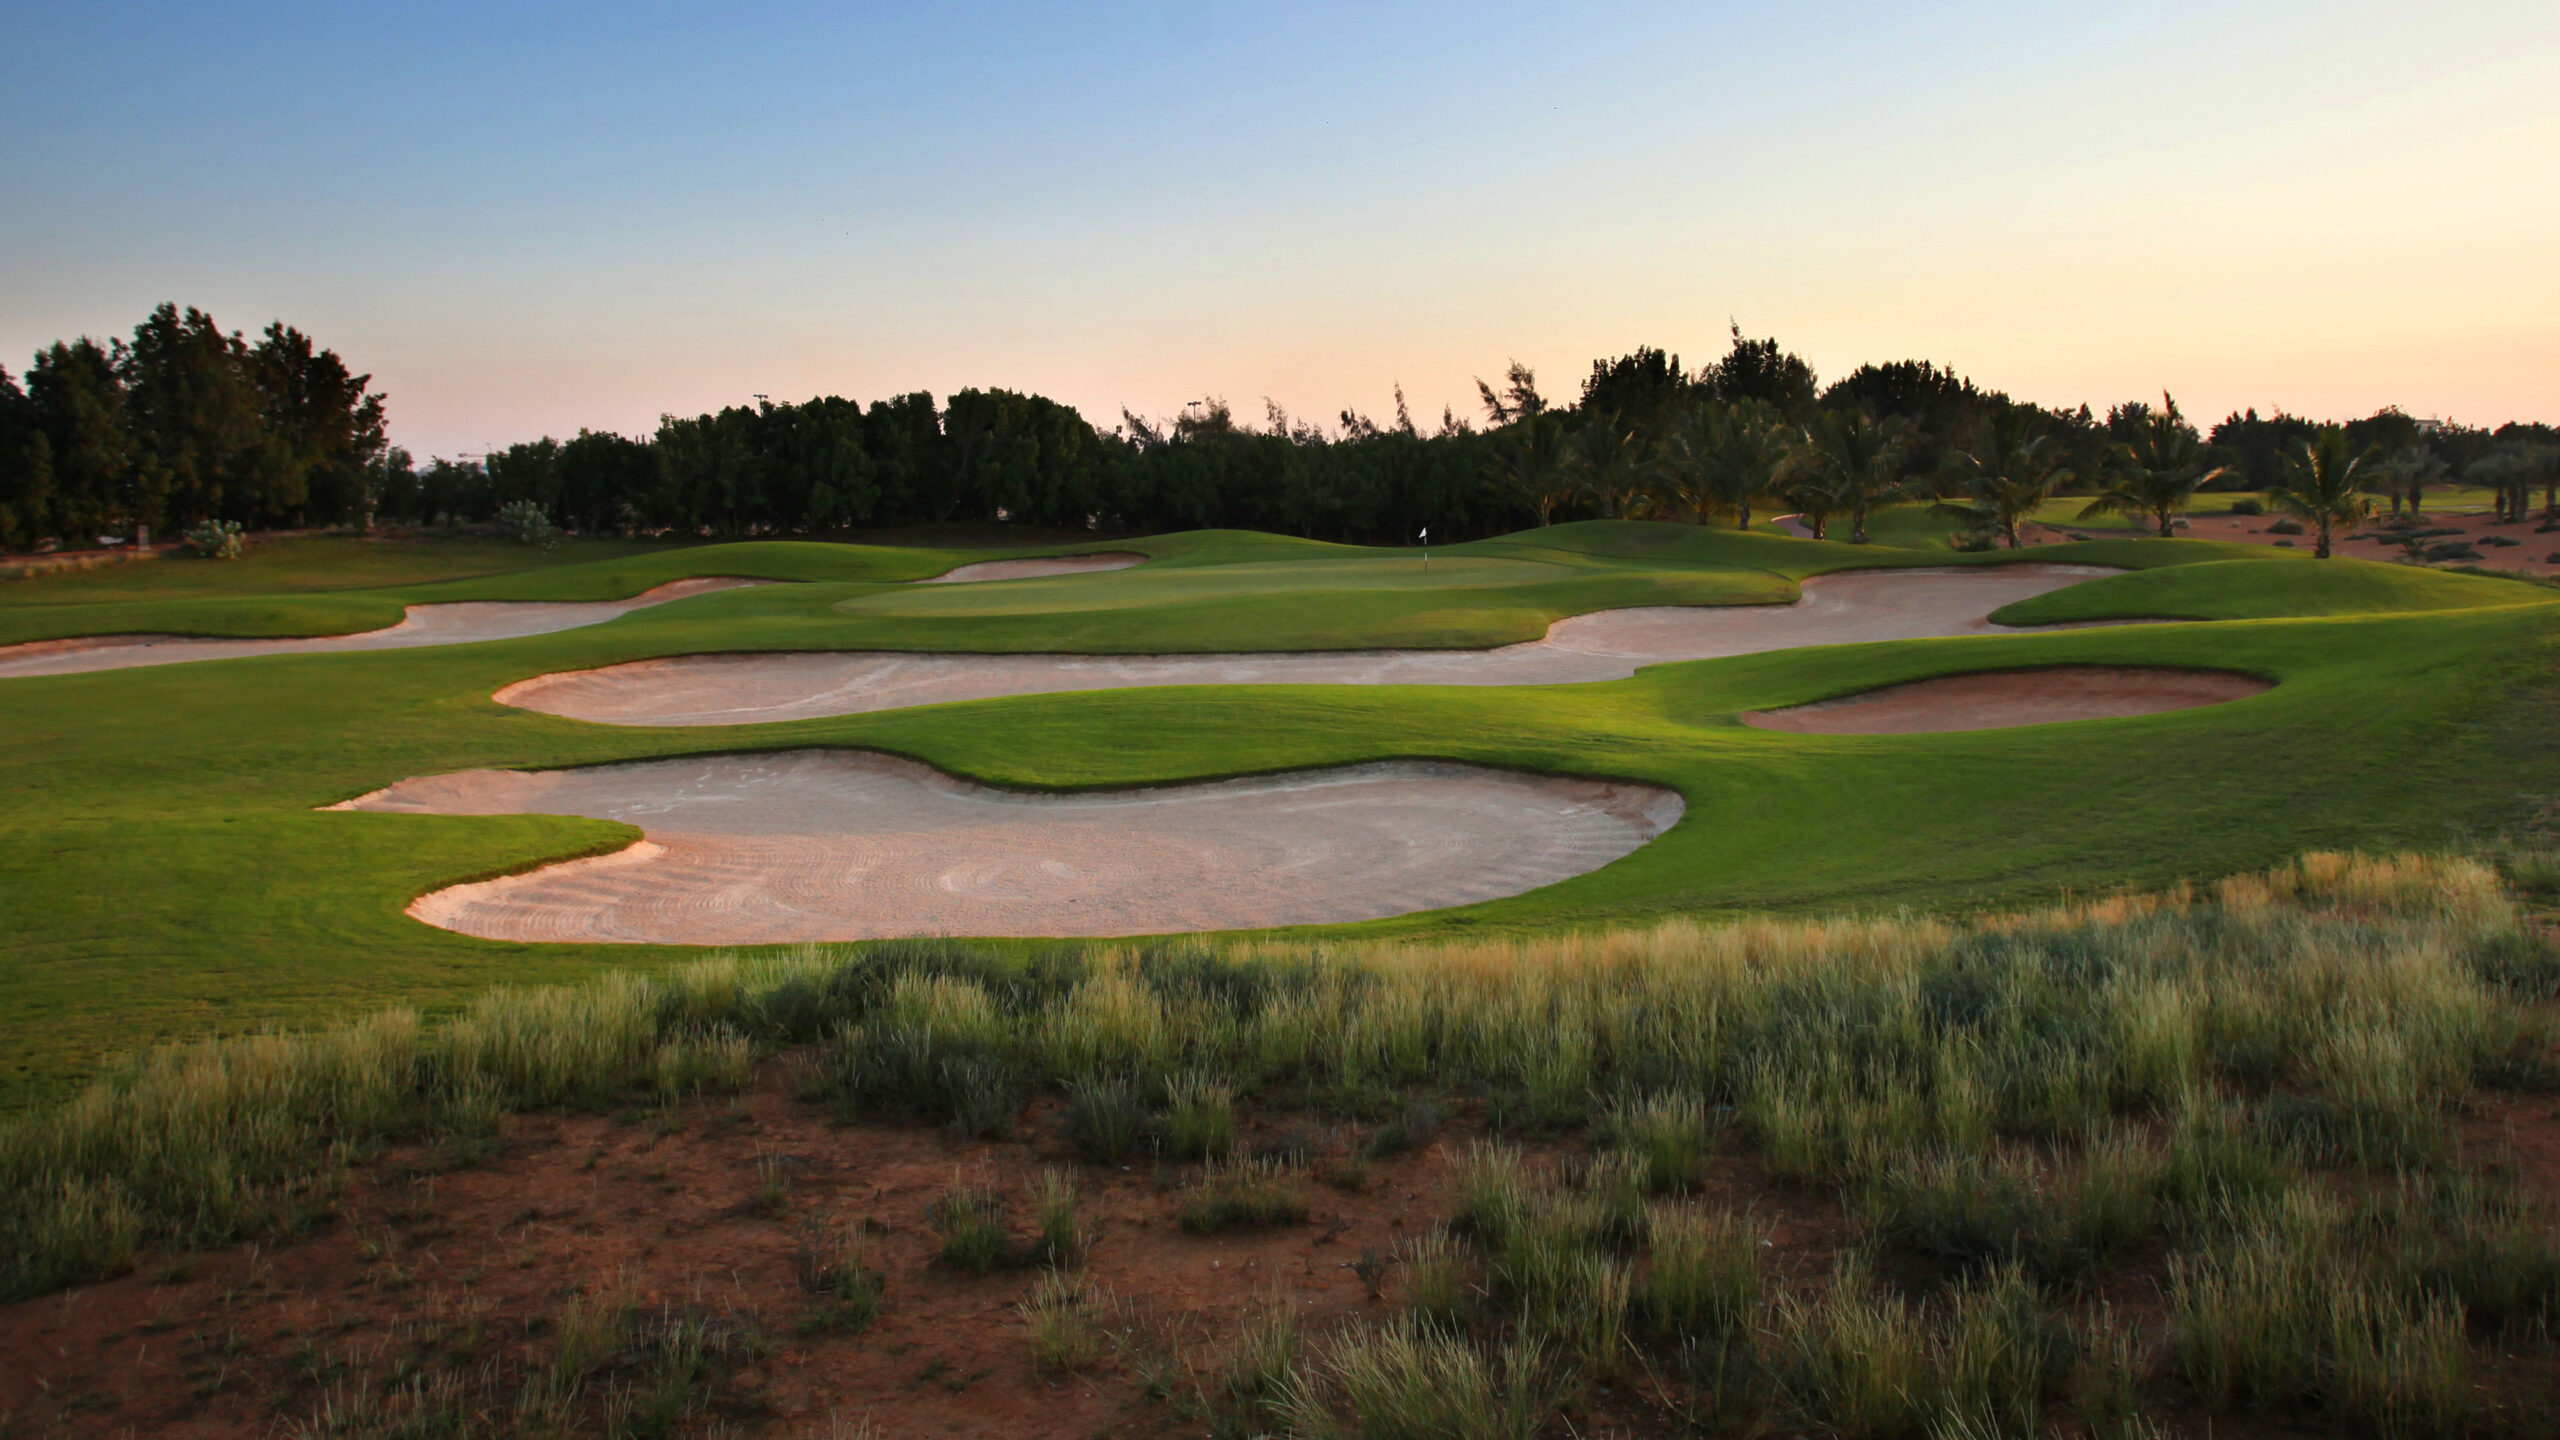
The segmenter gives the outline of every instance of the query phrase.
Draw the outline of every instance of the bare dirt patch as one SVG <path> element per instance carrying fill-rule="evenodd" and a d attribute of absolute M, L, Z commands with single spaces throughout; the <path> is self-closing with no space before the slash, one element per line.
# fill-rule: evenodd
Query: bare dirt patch
<path fill-rule="evenodd" d="M 928 584 L 968 583 L 1044 577 L 1125 569 L 1145 562 L 1151 557 L 1135 552 L 1106 552 L 1097 554 L 978 562 L 965 565 L 916 583 Z"/>
<path fill-rule="evenodd" d="M 1641 784 L 1543 777 L 1462 765 L 1397 762 L 1188 785 L 1061 795 L 1030 794 L 970 784 L 911 761 L 863 752 L 813 751 L 664 760 L 551 772 L 471 771 L 407 781 L 332 808 L 412 813 L 585 815 L 639 825 L 647 839 L 623 852 L 434 892 L 409 907 L 420 921 L 487 939 L 730 945 L 928 935 L 1111 936 L 1341 922 L 1456 906 L 1521 893 L 1608 865 L 1670 827 L 1683 811 L 1676 792 Z"/>
<path fill-rule="evenodd" d="M 2010 728 L 2078 720 L 2146 715 L 2223 703 L 2267 691 L 2271 682 L 2235 673 L 2151 667 L 2082 666 L 1958 675 L 1899 685 L 1823 702 L 1738 716 L 1746 726 L 1792 733 L 1850 735 L 1909 734 Z"/>
<path fill-rule="evenodd" d="M 312 1426 L 322 1412 L 415 1388 L 500 1421 L 552 1374 L 574 1316 L 628 1304 L 630 1326 L 587 1376 L 579 1434 L 600 1434 L 612 1399 L 650 1390 L 655 1340 L 683 1320 L 713 1340 L 670 1435 L 1061 1437 L 1202 1435 L 1191 1386 L 1214 1390 L 1243 1316 L 1276 1302 L 1295 1310 L 1309 1335 L 1390 1319 L 1407 1297 L 1397 1254 L 1454 1212 L 1467 1146 L 1488 1133 L 1480 1104 L 1444 1096 L 1445 1128 L 1418 1149 L 1361 1159 L 1374 1127 L 1272 1106 L 1240 1115 L 1243 1148 L 1305 1159 L 1303 1222 L 1195 1236 L 1175 1218 L 1199 1167 L 1141 1157 L 1121 1166 L 1085 1163 L 1063 1138 L 1058 1100 L 1042 1097 L 1019 1114 L 1010 1140 L 957 1142 L 922 1126 L 841 1122 L 792 1097 L 788 1056 L 743 1095 L 652 1109 L 514 1117 L 484 1152 L 404 1148 L 354 1170 L 332 1216 L 304 1234 L 195 1255 L 144 1255 L 129 1275 L 0 1308 L 0 1421 L 38 1435 L 260 1440 Z M 1072 1373 L 1042 1368 L 1019 1309 L 1043 1272 L 1014 1262 L 974 1275 L 942 1261 L 931 1209 L 957 1183 L 994 1190 L 1014 1249 L 1032 1247 L 1032 1196 L 1045 1170 L 1071 1177 L 1090 1244 L 1075 1269 L 1152 1352 L 1106 1347 Z M 1831 1192 L 1773 1185 L 1756 1154 L 1728 1147 L 1679 1206 L 1751 1214 L 1765 1229 L 1764 1269 L 1772 1289 L 1815 1294 L 1861 1227 Z M 1578 1397 L 1541 1435 L 1684 1436 L 1641 1372 Z M 2155 1348 L 2168 1340 L 2166 1248 L 2151 1243 L 2095 1278 L 2080 1303 L 2102 1302 Z M 2500 1165 L 2518 1148 L 2548 1154 L 2560 1114 L 2545 1097 L 2485 1097 L 2463 1126 L 2473 1162 Z M 881 1281 L 877 1311 L 865 1325 L 835 1324 L 807 1282 L 811 1255 L 858 1228 Z M 2552 1383 L 2548 1347 L 2517 1338 L 2483 1349 L 2483 1390 L 2523 1420 L 2548 1413 Z M 2144 1405 L 2176 1434 L 2302 1435 L 2316 1432 L 2284 1416 L 2206 1415 L 2182 1382 L 2149 1376 Z M 1571 1164 L 1589 1151 L 1572 1138 L 1526 1142 L 1531 1164 Z M 2549 1168 L 2524 1175 L 2529 1193 L 2550 1197 Z"/>
<path fill-rule="evenodd" d="M 502 704 L 598 723 L 670 726 L 767 723 L 1005 696 L 1193 684 L 1370 684 L 1519 685 L 1598 682 L 1626 678 L 1643 666 L 1804 646 L 2008 632 L 1987 618 L 2001 606 L 2116 571 L 2105 567 L 2015 564 L 1980 568 L 1930 568 L 1847 572 L 1808 579 L 1799 600 L 1784 606 L 1638 607 L 1559 619 L 1539 641 L 1482 650 L 1398 650 L 1209 655 L 914 654 L 847 651 L 683 656 L 537 677 L 502 688 L 494 697 Z"/>
<path fill-rule="evenodd" d="M 2550 522 L 2538 516 L 2520 522 L 2500 523 L 2493 515 L 2474 513 L 2446 514 L 2429 513 L 2418 517 L 2414 530 L 2450 532 L 2429 537 L 2428 544 L 2470 544 L 2478 555 L 2458 562 L 2487 569 L 2542 576 L 2560 576 L 2560 529 L 2544 529 Z M 2311 553 L 2317 541 L 2313 533 L 2282 534 L 2271 528 L 2283 517 L 2273 514 L 2260 516 L 2205 515 L 2190 517 L 2180 535 L 2188 538 L 2285 547 Z M 2370 524 L 2333 537 L 2334 554 L 2362 559 L 2406 563 L 2399 533 Z"/>
<path fill-rule="evenodd" d="M 288 653 L 319 653 L 425 647 L 524 637 L 598 624 L 639 609 L 708 592 L 775 582 L 737 577 L 704 577 L 667 582 L 626 600 L 601 602 L 469 602 L 409 606 L 401 623 L 375 631 L 349 635 L 259 640 L 223 639 L 164 635 L 121 635 L 34 642 L 0 648 L 0 677 L 66 674 L 193 661 Z"/>

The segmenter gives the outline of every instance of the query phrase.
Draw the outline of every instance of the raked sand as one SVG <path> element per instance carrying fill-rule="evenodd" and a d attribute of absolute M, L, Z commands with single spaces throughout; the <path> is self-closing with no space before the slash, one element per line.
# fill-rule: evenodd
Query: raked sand
<path fill-rule="evenodd" d="M 494 697 L 504 704 L 585 721 L 644 726 L 731 725 L 805 719 L 1002 696 L 1192 684 L 1360 684 L 1527 685 L 1619 680 L 1648 665 L 1805 646 L 2004 632 L 1987 617 L 2001 606 L 2115 571 L 2105 567 L 2014 564 L 1995 567 L 1853 571 L 1808 579 L 1798 602 L 1781 606 L 1651 607 L 1605 611 L 1558 620 L 1541 640 L 1483 650 L 1389 650 L 1206 655 L 919 654 L 859 651 L 692 655 L 540 676 L 503 688 Z"/>
<path fill-rule="evenodd" d="M 861 751 L 806 751 L 661 760 L 548 772 L 468 771 L 405 781 L 333 808 L 450 815 L 538 813 L 608 817 L 641 827 L 646 839 L 618 853 L 434 892 L 409 907 L 418 920 L 483 939 L 733 945 L 927 935 L 1107 936 L 1353 921 L 1462 905 L 1525 892 L 1610 864 L 1670 827 L 1684 810 L 1677 792 L 1641 784 L 1543 777 L 1441 762 L 1380 763 L 1199 784 L 1059 795 L 1013 792 L 965 782 L 911 761 Z"/>

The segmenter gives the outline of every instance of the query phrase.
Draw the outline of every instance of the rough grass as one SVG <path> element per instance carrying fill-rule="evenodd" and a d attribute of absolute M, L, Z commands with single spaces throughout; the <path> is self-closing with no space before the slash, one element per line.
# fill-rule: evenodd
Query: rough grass
<path fill-rule="evenodd" d="M 2476 1345 L 2505 1335 L 2531 1345 L 2560 1315 L 2560 1239 L 2542 1202 L 2430 1145 L 2356 1145 L 2359 1122 L 2390 1138 L 2437 1134 L 2520 1041 L 2548 1054 L 2551 1024 L 2505 980 L 2532 940 L 2488 862 L 2317 854 L 2218 884 L 1963 923 L 1914 918 L 1656 927 L 1494 943 L 1103 947 L 1024 964 L 949 943 L 706 962 L 666 979 L 614 975 L 577 988 L 508 992 L 441 1023 L 396 1012 L 320 1032 L 213 1042 L 152 1054 L 77 1098 L 0 1130 L 0 1247 L 10 1294 L 30 1294 L 131 1265 L 142 1252 L 292 1228 L 325 1211 L 337 1176 L 389 1139 L 484 1135 L 507 1110 L 613 1104 L 656 1092 L 671 1049 L 742 1042 L 840 1052 L 856 1037 L 906 1035 L 924 1054 L 966 1054 L 1011 1092 L 1073 1093 L 1103 1067 L 1131 1094 L 1239 1101 L 1431 1087 L 1571 1100 L 1601 1149 L 1537 1162 L 1498 1142 L 1471 1150 L 1445 1222 L 1406 1247 L 1389 1315 L 1311 1337 L 1275 1313 L 1245 1329 L 1208 1409 L 1249 1430 L 1349 1436 L 1528 1435 L 1600 1387 L 1640 1386 L 1698 1425 L 1867 1435 L 2029 1435 L 2066 1410 L 2085 1434 L 2145 1434 L 2143 1377 L 2163 1369 L 2212 1411 L 2276 1410 L 2375 1435 L 2465 1435 L 2481 1422 Z M 1742 1113 L 1736 1146 L 1848 1190 L 1861 1233 L 1826 1282 L 1763 1274 L 1755 1222 L 1680 1192 L 1711 1106 Z M 958 1182 L 934 1209 L 947 1265 L 980 1275 L 1001 1263 L 1070 1264 L 1083 1243 L 1071 1181 L 1052 1173 L 1028 1195 L 1036 1245 L 1009 1237 L 1004 1196 Z M 1124 1340 L 1118 1310 L 1060 1267 L 1034 1282 L 1019 1310 L 1037 1364 L 1087 1372 Z M 1305 1177 L 1280 1160 L 1211 1159 L 1177 1203 L 1193 1231 L 1303 1218 Z M 2134 1247 L 2165 1247 L 2172 1326 L 2161 1350 L 2082 1301 L 2081 1277 Z M 803 1262 L 814 1324 L 856 1328 L 882 1300 L 858 1233 L 814 1238 Z M 899 1086 L 839 1089 L 842 1059 L 814 1064 L 810 1096 L 863 1116 L 936 1118 Z M 701 1353 L 670 1328 L 641 1399 L 682 1415 Z M 565 1394 L 627 1319 L 627 1306 L 561 1326 Z M 2338 1118 L 2337 1143 L 2308 1144 L 2285 1117 L 2314 1102 Z M 382 1421 L 381 1400 L 349 1397 L 340 1428 Z"/>

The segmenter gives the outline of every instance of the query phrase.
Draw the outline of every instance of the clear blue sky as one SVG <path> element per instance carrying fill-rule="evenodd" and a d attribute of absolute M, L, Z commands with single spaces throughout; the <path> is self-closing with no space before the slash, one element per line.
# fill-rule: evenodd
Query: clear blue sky
<path fill-rule="evenodd" d="M 1057 395 L 1102 424 L 1214 394 L 1257 416 L 1266 396 L 1303 415 L 1389 410 L 1396 382 L 1431 417 L 1516 355 L 1565 392 L 1593 356 L 1654 342 L 1697 362 L 1721 350 L 1728 316 L 1803 351 L 1827 377 L 1867 359 L 1934 358 L 2030 399 L 2099 405 L 2168 388 L 2208 417 L 2243 404 L 2338 416 L 2391 404 L 2478 421 L 2560 414 L 2560 4 L 2459 0 L 2439 4 L 1461 5 L 140 5 L 4 0 L 0 48 L 0 364 L 60 335 L 123 333 L 160 299 L 204 305 L 229 326 L 298 323 L 390 389 L 395 438 L 426 455 L 772 397 L 998 385 Z"/>

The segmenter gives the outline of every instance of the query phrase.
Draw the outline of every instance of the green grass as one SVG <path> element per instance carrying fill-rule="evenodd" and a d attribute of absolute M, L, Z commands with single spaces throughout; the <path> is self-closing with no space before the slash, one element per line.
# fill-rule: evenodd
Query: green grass
<path fill-rule="evenodd" d="M 2128 619 L 2225 620 L 2443 611 L 2550 603 L 2556 593 L 2512 581 L 2338 557 L 2329 561 L 2274 565 L 2253 561 L 2214 561 L 2105 577 L 2005 606 L 1993 616 L 2001 624 L 2024 625 Z"/>
<path fill-rule="evenodd" d="M 679 948 L 482 943 L 408 921 L 401 907 L 425 890 L 628 843 L 630 828 L 576 817 L 410 817 L 317 809 L 411 775 L 805 745 L 873 746 L 989 782 L 1050 790 L 1172 781 L 1400 756 L 1662 782 L 1688 797 L 1688 818 L 1661 839 L 1606 869 L 1509 900 L 1336 930 L 1342 935 L 1512 934 L 1673 914 L 1911 907 L 1938 912 L 2251 868 L 2303 847 L 2429 845 L 2516 829 L 2560 792 L 2560 755 L 2546 742 L 2560 608 L 2524 585 L 2186 541 L 2121 540 L 2039 548 L 2031 557 L 2150 567 L 2068 592 L 2113 612 L 2172 604 L 2225 621 L 1814 649 L 1659 667 L 1620 683 L 1522 688 L 1184 687 L 1033 697 L 770 726 L 664 731 L 593 726 L 495 706 L 494 689 L 548 671 L 705 650 L 828 648 L 1135 650 L 1485 645 L 1532 638 L 1555 616 L 1617 605 L 1783 601 L 1801 576 L 1846 566 L 1997 561 L 1694 527 L 1593 522 L 1436 550 L 1367 550 L 1229 531 L 1110 543 L 1156 557 L 1142 569 L 1066 579 L 918 589 L 892 583 L 979 555 L 771 541 L 562 558 L 518 550 L 531 569 L 402 580 L 401 598 L 597 598 L 693 573 L 785 575 L 806 583 L 709 594 L 549 637 L 418 651 L 266 657 L 0 683 L 0 1087 L 19 1097 L 56 1089 L 148 1040 L 314 1020 L 385 1002 L 451 1007 L 496 984 L 569 980 L 608 962 L 661 965 Z M 2084 663 L 2217 666 L 2280 681 L 2271 693 L 2206 711 L 2012 731 L 1904 737 L 1792 737 L 1741 727 L 1733 714 L 1969 670 Z M 101 572 L 11 584 L 0 621 L 45 629 L 150 610 L 165 629 L 181 611 L 388 603 L 325 589 L 98 601 Z M 934 1100 L 958 1128 L 1001 1122 L 1004 1095 Z M 328 569 L 319 549 L 278 560 L 295 585 L 382 572 Z M 264 585 L 258 553 L 222 576 Z"/>

